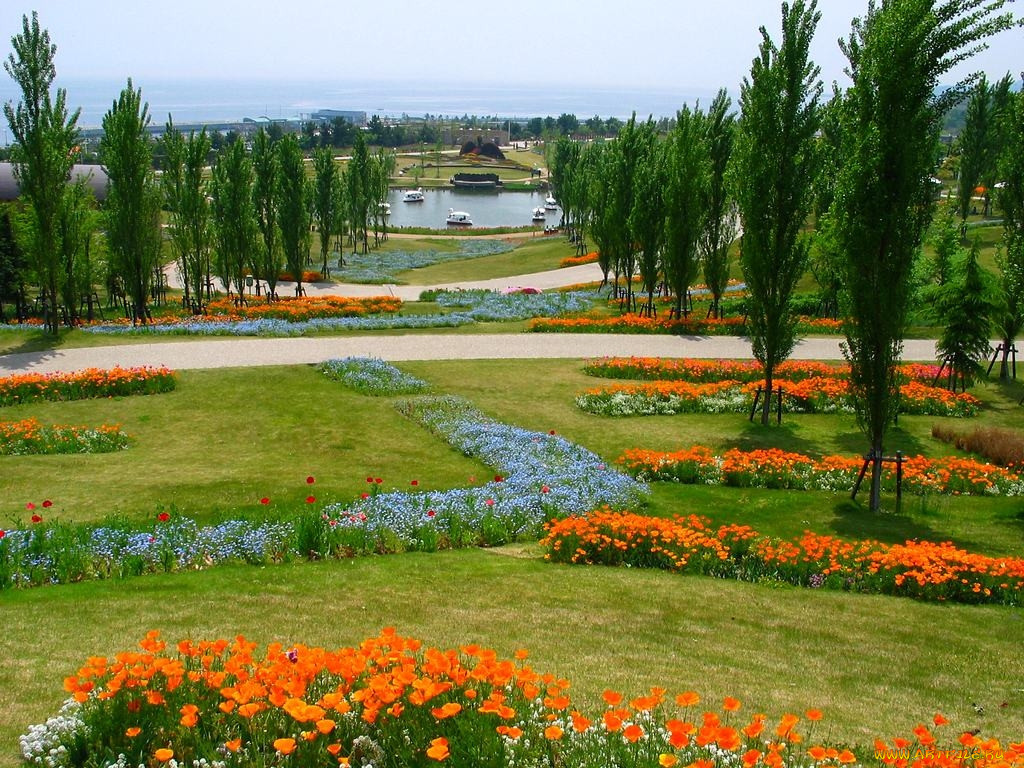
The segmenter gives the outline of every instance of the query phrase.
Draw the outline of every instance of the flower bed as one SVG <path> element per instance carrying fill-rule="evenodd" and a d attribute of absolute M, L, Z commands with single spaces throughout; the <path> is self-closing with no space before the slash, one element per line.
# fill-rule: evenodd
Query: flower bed
<path fill-rule="evenodd" d="M 206 319 L 212 320 L 226 317 L 233 320 L 264 318 L 271 318 L 294 321 L 333 317 L 360 317 L 401 311 L 403 300 L 390 296 L 358 297 L 328 296 L 309 296 L 305 297 L 286 297 L 274 302 L 267 302 L 257 299 L 246 305 L 236 306 L 232 298 L 218 298 L 208 303 Z"/>
<path fill-rule="evenodd" d="M 758 384 L 727 379 L 715 382 L 693 383 L 686 381 L 652 381 L 633 384 L 617 384 L 587 390 L 575 397 L 576 406 L 587 412 L 611 416 L 656 415 L 683 413 L 712 413 L 743 412 L 750 411 Z M 848 381 L 834 378 L 814 377 L 798 381 L 776 380 L 775 385 L 784 389 L 786 406 L 793 411 L 807 413 L 852 413 L 854 409 L 849 394 Z M 904 414 L 967 417 L 976 415 L 982 403 L 969 393 L 957 393 L 911 381 L 901 386 L 900 412 Z"/>
<path fill-rule="evenodd" d="M 827 491 L 850 490 L 864 461 L 857 457 L 827 456 L 819 459 L 775 449 L 748 451 L 732 449 L 719 456 L 713 455 L 711 449 L 703 446 L 694 446 L 688 449 L 674 452 L 661 452 L 638 449 L 629 450 L 618 460 L 633 476 L 646 481 L 661 480 L 697 484 Z M 917 456 L 905 458 L 903 466 L 903 488 L 910 493 L 937 493 L 963 495 L 1024 496 L 1024 476 L 999 466 L 956 457 L 933 459 Z M 893 490 L 896 483 L 896 470 L 892 464 L 885 464 L 882 475 L 883 487 Z"/>
<path fill-rule="evenodd" d="M 0 406 L 5 406 L 44 400 L 65 401 L 91 398 L 163 393 L 173 390 L 175 386 L 174 372 L 165 367 L 157 368 L 148 367 L 128 368 L 115 367 L 111 369 L 91 368 L 75 372 L 43 374 L 31 373 L 0 377 Z"/>
<path fill-rule="evenodd" d="M 142 531 L 114 525 L 89 526 L 48 522 L 25 529 L 0 530 L 0 589 L 183 569 L 199 569 L 227 562 L 266 564 L 297 557 L 319 558 L 471 546 L 493 546 L 527 538 L 539 538 L 544 521 L 559 513 L 580 513 L 601 504 L 623 505 L 638 502 L 645 490 L 641 483 L 601 462 L 596 455 L 554 434 L 532 432 L 489 420 L 463 401 L 450 398 L 422 397 L 398 403 L 402 411 L 468 455 L 478 458 L 497 472 L 493 481 L 476 486 L 439 491 L 380 491 L 382 480 L 368 477 L 368 491 L 353 503 L 319 506 L 314 495 L 307 496 L 304 511 L 279 522 L 226 521 L 215 526 L 198 526 L 192 519 L 161 513 L 151 527 Z M 272 501 L 263 497 L 261 507 Z"/>
<path fill-rule="evenodd" d="M 643 766 L 715 768 L 777 768 L 848 765 L 858 762 L 852 749 L 817 743 L 828 732 L 819 709 L 770 719 L 764 714 L 742 715 L 743 702 L 727 696 L 719 707 L 703 705 L 698 693 L 655 688 L 632 699 L 607 689 L 600 706 L 584 714 L 571 699 L 568 679 L 532 670 L 526 649 L 504 659 L 494 650 L 469 643 L 456 649 L 438 649 L 385 628 L 379 635 L 340 649 L 274 643 L 263 651 L 240 635 L 232 640 L 181 640 L 171 651 L 155 630 L 148 633 L 137 651 L 124 651 L 111 658 L 93 656 L 63 684 L 70 697 L 57 715 L 31 728 L 19 740 L 24 761 L 56 768 L 99 765 L 151 765 L 238 766 L 271 765 L 399 768 L 444 764 L 460 768 Z M 946 766 L 1016 766 L 1024 762 L 1024 747 L 963 735 L 960 743 L 986 746 L 975 759 Z M 934 731 L 922 725 L 915 729 L 915 739 L 894 741 L 905 746 L 937 745 Z M 887 744 L 879 739 L 874 747 L 885 759 Z M 949 722 L 936 714 L 935 726 Z"/>
<path fill-rule="evenodd" d="M 594 251 L 581 256 L 577 256 L 564 258 L 559 262 L 559 267 L 563 268 L 584 265 L 598 262 L 599 256 L 598 252 Z"/>
<path fill-rule="evenodd" d="M 605 509 L 585 515 L 553 520 L 546 525 L 546 535 L 541 543 L 547 550 L 546 558 L 555 562 L 649 567 L 751 581 L 780 580 L 803 587 L 826 587 L 863 592 L 893 594 L 928 600 L 1020 605 L 1024 581 L 1024 559 L 983 556 L 960 549 L 949 542 L 908 541 L 898 546 L 870 540 L 851 542 L 807 531 L 795 542 L 761 535 L 748 526 L 728 525 L 713 529 L 708 519 L 694 515 L 664 519 Z"/>
<path fill-rule="evenodd" d="M 628 333 L 694 335 L 742 335 L 745 328 L 744 317 L 704 318 L 691 316 L 683 319 L 652 318 L 631 314 L 621 316 L 608 318 L 542 318 L 532 321 L 528 330 L 535 332 L 580 333 Z M 829 319 L 800 317 L 797 327 L 798 333 L 836 333 L 841 327 L 841 322 Z"/>
<path fill-rule="evenodd" d="M 759 362 L 752 360 L 675 359 L 633 357 L 629 358 L 604 358 L 586 361 L 583 372 L 595 377 L 636 380 L 674 380 L 694 382 L 716 382 L 727 379 L 745 382 L 763 382 L 763 368 Z M 791 382 L 799 382 L 812 378 L 822 378 L 849 379 L 850 368 L 849 364 L 831 364 L 813 361 L 787 360 L 778 365 L 775 372 L 776 377 Z M 931 385 L 938 373 L 938 366 L 914 363 L 900 366 L 899 370 L 902 380 Z"/>
<path fill-rule="evenodd" d="M 345 264 L 333 273 L 339 280 L 347 282 L 379 284 L 399 282 L 396 275 L 401 272 L 424 267 L 439 263 L 471 259 L 503 253 L 513 250 L 514 246 L 502 240 L 488 239 L 463 239 L 458 242 L 458 249 L 453 251 L 424 250 L 412 251 L 390 250 L 348 254 L 344 255 Z"/>
<path fill-rule="evenodd" d="M 483 290 L 440 291 L 435 299 L 440 306 L 451 309 L 458 309 L 478 321 L 512 321 L 538 317 L 554 317 L 588 310 L 593 307 L 594 296 L 593 292 L 579 292 L 532 293 L 514 292 L 505 293 Z"/>
<path fill-rule="evenodd" d="M 130 437 L 117 426 L 102 425 L 97 427 L 62 425 L 44 425 L 35 419 L 26 419 L 15 422 L 0 422 L 0 455 L 39 455 L 105 453 L 126 449 L 130 442 Z"/>
<path fill-rule="evenodd" d="M 394 366 L 380 359 L 352 357 L 325 361 L 318 366 L 319 370 L 329 377 L 339 381 L 347 387 L 363 394 L 374 396 L 386 396 L 421 393 L 428 389 L 427 383 L 409 374 L 404 373 Z"/>

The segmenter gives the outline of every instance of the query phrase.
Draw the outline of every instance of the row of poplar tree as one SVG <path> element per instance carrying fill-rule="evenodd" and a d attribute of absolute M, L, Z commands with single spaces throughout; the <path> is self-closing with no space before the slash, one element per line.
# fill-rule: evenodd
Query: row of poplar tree
<path fill-rule="evenodd" d="M 328 147 L 313 152 L 311 175 L 296 136 L 287 134 L 274 141 L 262 128 L 253 138 L 251 150 L 239 139 L 213 154 L 211 138 L 203 131 L 185 136 L 168 122 L 157 147 L 149 132 L 149 109 L 130 79 L 103 119 L 99 155 L 108 180 L 106 200 L 98 211 L 86 180 L 69 182 L 79 149 L 78 112 L 69 113 L 63 88 L 51 96 L 56 48 L 34 14 L 12 40 L 13 51 L 3 65 L 22 91 L 22 101 L 3 105 L 13 135 L 12 158 L 21 193 L 17 213 L 0 216 L 0 300 L 13 293 L 21 316 L 25 311 L 25 283 L 37 284 L 47 328 L 56 335 L 62 320 L 73 324 L 80 312 L 91 317 L 97 298 L 93 288 L 102 270 L 109 292 L 123 297 L 125 309 L 134 321 L 144 323 L 149 316 L 147 307 L 161 273 L 165 241 L 169 242 L 184 285 L 184 302 L 199 313 L 215 278 L 241 298 L 250 280 L 265 282 L 271 298 L 283 268 L 296 282 L 295 294 L 301 294 L 304 271 L 309 266 L 312 231 L 315 227 L 320 239 L 320 272 L 329 274 L 331 246 L 340 254 L 344 235 L 367 251 L 372 227 L 375 243 L 388 234 L 380 201 L 385 199 L 395 160 L 390 152 L 370 153 L 361 133 L 357 133 L 352 156 L 343 174 Z M 101 270 L 93 252 L 97 232 L 103 230 L 106 256 Z M 162 173 L 154 172 L 154 149 L 162 154 Z"/>
<path fill-rule="evenodd" d="M 815 1 L 782 4 L 782 42 L 774 42 L 763 27 L 759 52 L 741 86 L 739 119 L 730 114 L 730 98 L 722 91 L 707 110 L 682 108 L 667 136 L 659 136 L 653 123 L 630 120 L 613 142 L 582 145 L 560 140 L 552 156 L 551 170 L 559 201 L 579 243 L 594 241 L 606 280 L 612 275 L 626 311 L 637 311 L 632 279 L 639 277 L 644 297 L 638 311 L 653 314 L 655 293 L 664 284 L 675 298 L 674 315 L 685 314 L 685 296 L 702 268 L 717 313 L 729 277 L 729 246 L 740 233 L 740 262 L 747 293 L 747 327 L 755 355 L 765 369 L 762 421 L 768 422 L 775 368 L 791 354 L 797 341 L 797 319 L 791 307 L 796 285 L 810 266 L 814 239 L 819 271 L 831 279 L 844 323 L 857 414 L 869 440 L 873 473 L 871 508 L 877 508 L 884 437 L 898 410 L 897 364 L 901 355 L 915 273 L 938 196 L 934 178 L 942 117 L 974 87 L 998 128 L 982 141 L 987 160 L 961 171 L 970 188 L 960 199 L 969 200 L 976 182 L 1000 174 L 998 201 L 1005 219 L 999 317 L 1008 348 L 1024 319 L 1024 96 L 1009 93 L 1008 79 L 993 92 L 984 80 L 975 77 L 942 91 L 939 79 L 981 47 L 986 39 L 1013 26 L 1012 15 L 999 12 L 1003 3 L 984 0 L 896 0 L 870 5 L 841 45 L 853 84 L 824 104 L 820 71 L 808 54 L 820 16 Z M 996 134 L 1005 140 L 998 151 L 991 150 Z M 966 268 L 977 268 L 975 250 Z M 965 304 L 964 314 L 981 310 Z"/>

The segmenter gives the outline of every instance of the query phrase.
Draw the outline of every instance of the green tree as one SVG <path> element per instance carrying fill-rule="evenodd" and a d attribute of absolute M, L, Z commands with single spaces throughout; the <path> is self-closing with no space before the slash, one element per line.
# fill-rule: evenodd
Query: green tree
<path fill-rule="evenodd" d="M 1010 17 L 995 15 L 1001 4 L 978 0 L 890 0 L 879 7 L 870 3 L 866 17 L 854 21 L 851 36 L 842 43 L 853 82 L 842 104 L 842 160 L 833 207 L 836 240 L 843 264 L 846 354 L 851 366 L 850 386 L 859 422 L 867 437 L 872 473 L 870 509 L 879 509 L 884 439 L 899 408 L 898 367 L 905 333 L 913 267 L 934 204 L 932 182 L 935 144 L 943 114 L 963 94 L 963 87 L 937 95 L 939 78 L 971 55 L 985 38 L 1008 25 Z"/>
<path fill-rule="evenodd" d="M 961 221 L 965 222 L 971 211 L 973 195 L 989 165 L 992 146 L 992 89 L 989 85 L 986 77 L 982 74 L 971 93 L 967 107 L 964 128 L 959 137 L 960 155 L 958 186 L 958 208 Z"/>
<path fill-rule="evenodd" d="M 706 116 L 705 125 L 709 164 L 705 224 L 700 243 L 704 281 L 713 299 L 708 314 L 714 317 L 721 317 L 722 298 L 728 285 L 729 273 L 729 251 L 737 233 L 738 214 L 731 189 L 727 182 L 727 173 L 733 149 L 735 133 L 735 116 L 731 111 L 731 100 L 722 88 L 712 103 Z"/>
<path fill-rule="evenodd" d="M 325 276 L 329 275 L 328 258 L 331 237 L 336 217 L 335 207 L 338 201 L 337 187 L 339 183 L 339 176 L 332 152 L 328 147 L 316 151 L 313 156 L 314 175 L 312 197 L 313 217 L 318 231 L 321 257 L 321 271 Z"/>
<path fill-rule="evenodd" d="M 263 279 L 268 283 L 267 300 L 272 300 L 276 295 L 276 284 L 283 265 L 283 257 L 278 220 L 278 190 L 280 171 L 278 152 L 279 141 L 275 142 L 271 135 L 261 128 L 254 137 L 251 158 L 254 174 L 254 187 L 253 192 L 256 222 L 260 233 L 260 245 L 253 251 L 253 272 L 257 279 Z"/>
<path fill-rule="evenodd" d="M 210 187 L 213 228 L 215 239 L 215 267 L 218 275 L 229 292 L 235 287 L 239 304 L 244 301 L 246 271 L 249 264 L 250 256 L 259 243 L 254 204 L 254 175 L 252 165 L 242 142 L 235 142 L 220 151 L 213 166 Z"/>
<path fill-rule="evenodd" d="M 596 181 L 608 185 L 607 195 L 603 196 L 604 206 L 600 214 L 602 235 L 609 253 L 610 262 L 615 273 L 615 293 L 620 299 L 620 305 L 627 311 L 635 311 L 635 304 L 632 281 L 637 269 L 637 245 L 630 222 L 630 215 L 634 209 L 637 186 L 636 181 L 639 166 L 648 135 L 653 136 L 653 123 L 645 128 L 643 124 L 638 127 L 634 113 L 621 131 L 616 141 L 609 144 L 609 150 L 605 156 L 602 170 L 603 178 Z M 621 277 L 623 287 L 620 294 L 619 281 Z"/>
<path fill-rule="evenodd" d="M 811 208 L 816 158 L 815 134 L 818 128 L 818 103 L 822 90 L 818 68 L 809 60 L 809 49 L 820 15 L 813 0 L 807 5 L 801 0 L 782 4 L 782 43 L 776 47 L 763 26 L 759 57 L 754 59 L 750 76 L 741 84 L 741 116 L 734 151 L 734 185 L 744 230 L 741 251 L 741 263 L 748 292 L 748 329 L 755 357 L 763 365 L 765 378 L 762 423 L 768 424 L 776 367 L 790 355 L 796 343 L 796 319 L 789 304 L 796 285 L 806 267 L 810 239 L 801 232 Z"/>
<path fill-rule="evenodd" d="M 31 21 L 23 15 L 22 32 L 11 39 L 13 51 L 4 63 L 4 68 L 20 89 L 21 101 L 15 106 L 10 102 L 4 103 L 4 113 L 14 139 L 11 155 L 22 196 L 29 205 L 32 218 L 30 252 L 47 306 L 46 327 L 56 336 L 59 330 L 57 306 L 62 271 L 58 238 L 58 219 L 79 142 L 77 124 L 79 109 L 68 115 L 65 89 L 58 89 L 52 98 L 50 90 L 56 75 L 54 60 L 56 46 L 51 43 L 48 31 L 40 29 L 37 13 L 33 12 Z"/>
<path fill-rule="evenodd" d="M 164 166 L 161 178 L 165 207 L 168 212 L 168 231 L 184 287 L 184 302 L 197 312 L 201 311 L 203 303 L 203 290 L 210 278 L 210 252 L 212 245 L 211 212 L 204 175 L 208 157 L 211 150 L 211 142 L 204 128 L 197 134 L 192 131 L 186 139 L 169 120 L 161 142 L 164 152 Z"/>
<path fill-rule="evenodd" d="M 637 261 L 643 292 L 647 295 L 640 311 L 641 315 L 653 317 L 655 313 L 654 295 L 662 276 L 662 247 L 666 233 L 665 221 L 666 213 L 662 198 L 665 184 L 664 151 L 657 138 L 653 123 L 649 121 L 641 127 L 637 151 L 636 169 L 633 175 L 633 201 L 628 220 L 632 242 L 636 244 L 638 255 Z"/>
<path fill-rule="evenodd" d="M 131 303 L 130 312 L 133 323 L 146 323 L 148 318 L 147 305 L 155 270 L 160 267 L 161 232 L 160 223 L 160 198 L 152 165 L 152 144 L 147 128 L 149 123 L 148 104 L 142 102 L 141 89 L 135 90 L 131 78 L 103 119 L 103 137 L 100 143 L 100 156 L 109 181 L 105 205 L 105 223 L 112 271 L 123 281 L 125 293 Z"/>
<path fill-rule="evenodd" d="M 369 252 L 368 237 L 368 224 L 370 207 L 373 202 L 371 159 L 364 139 L 361 132 L 357 136 L 346 174 L 347 195 L 349 206 L 349 219 L 352 237 L 356 239 L 362 238 L 363 253 Z"/>
<path fill-rule="evenodd" d="M 26 311 L 25 300 L 25 287 L 27 265 L 23 251 L 16 240 L 12 218 L 12 207 L 8 204 L 0 206 L 0 322 L 6 322 L 7 318 L 4 312 L 4 301 L 14 302 L 14 318 L 23 319 Z"/>
<path fill-rule="evenodd" d="M 999 270 L 999 288 L 1000 308 L 996 315 L 996 325 L 1001 339 L 1002 357 L 1000 367 L 1000 378 L 1006 379 L 1010 376 L 1009 355 L 1017 337 L 1024 328 L 1024 97 L 1019 93 L 1012 97 L 1003 114 L 1005 142 L 999 164 L 999 170 L 1003 185 L 998 191 L 998 203 L 1003 213 L 1003 248 L 997 259 Z"/>
<path fill-rule="evenodd" d="M 688 310 L 686 302 L 689 287 L 697 276 L 700 267 L 699 250 L 701 238 L 707 234 L 711 212 L 711 162 L 708 120 L 700 111 L 685 107 L 677 113 L 675 124 L 666 141 L 666 152 L 664 186 L 664 220 L 665 240 L 663 248 L 663 258 L 666 281 L 673 294 L 675 303 L 673 313 L 676 318 L 683 317 Z"/>
<path fill-rule="evenodd" d="M 60 296 L 71 324 L 77 326 L 79 309 L 88 294 L 90 311 L 92 307 L 92 266 L 90 262 L 92 237 L 97 227 L 94 211 L 94 198 L 86 182 L 81 180 L 69 186 L 63 197 L 57 221 L 59 237 L 62 271 Z"/>
<path fill-rule="evenodd" d="M 278 211 L 285 262 L 288 270 L 296 281 L 295 296 L 301 296 L 304 292 L 302 286 L 303 271 L 309 258 L 310 244 L 310 214 L 303 156 L 297 140 L 292 134 L 279 141 L 280 172 L 278 190 Z"/>
<path fill-rule="evenodd" d="M 979 247 L 976 240 L 972 247 L 960 264 L 953 279 L 947 283 L 939 301 L 939 313 L 943 329 L 936 346 L 941 357 L 950 368 L 950 381 L 955 392 L 958 380 L 964 391 L 983 370 L 982 364 L 990 352 L 990 335 L 992 327 L 992 319 L 998 306 L 992 295 L 989 278 L 978 262 Z"/>

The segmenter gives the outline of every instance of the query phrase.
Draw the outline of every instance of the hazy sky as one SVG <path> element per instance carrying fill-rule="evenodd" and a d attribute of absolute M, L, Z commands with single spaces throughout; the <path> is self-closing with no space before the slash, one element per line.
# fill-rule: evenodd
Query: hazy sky
<path fill-rule="evenodd" d="M 224 78 L 310 80 L 420 79 L 437 84 L 495 82 L 514 84 L 601 86 L 677 89 L 683 91 L 737 87 L 756 53 L 762 23 L 777 40 L 781 4 L 772 0 L 568 0 L 444 3 L 433 0 L 300 0 L 293 2 L 254 0 L 174 0 L 167 2 L 96 0 L 85 4 L 63 0 L 24 0 L 32 5 L 5 0 L 0 15 L 0 43 L 6 60 L 12 35 L 20 31 L 22 15 L 35 9 L 57 48 L 58 78 L 133 77 L 138 84 L 154 78 Z M 846 83 L 836 40 L 848 33 L 851 19 L 866 10 L 868 0 L 821 0 L 822 17 L 812 54 L 826 82 Z M 1024 30 L 1018 27 L 993 41 L 990 49 L 969 64 L 997 78 L 1010 70 L 1017 78 L 1024 67 Z M 1024 16 L 1024 0 L 1011 0 L 1006 7 Z"/>

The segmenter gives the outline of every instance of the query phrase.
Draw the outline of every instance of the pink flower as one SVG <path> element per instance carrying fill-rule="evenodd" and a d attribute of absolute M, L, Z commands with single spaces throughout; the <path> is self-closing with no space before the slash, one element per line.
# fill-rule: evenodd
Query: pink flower
<path fill-rule="evenodd" d="M 33 502 L 28 502 L 26 505 L 26 509 L 29 510 L 33 510 L 37 507 L 36 506 Z"/>
<path fill-rule="evenodd" d="M 490 498 L 485 501 L 486 506 L 492 507 L 495 503 L 493 499 Z"/>
<path fill-rule="evenodd" d="M 310 495 L 306 497 L 306 503 L 311 504 L 315 502 L 316 500 L 315 496 Z"/>
<path fill-rule="evenodd" d="M 306 481 L 307 484 L 312 484 L 316 481 L 315 480 L 313 476 L 307 476 Z"/>

